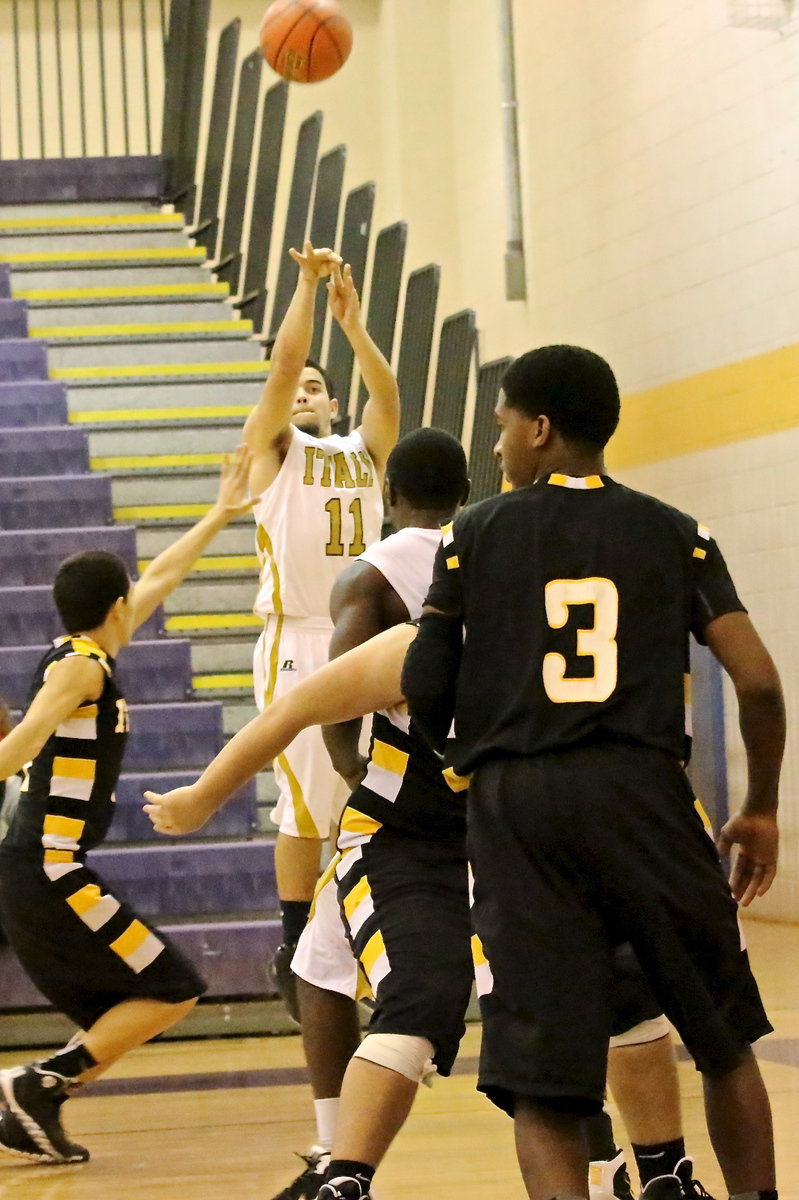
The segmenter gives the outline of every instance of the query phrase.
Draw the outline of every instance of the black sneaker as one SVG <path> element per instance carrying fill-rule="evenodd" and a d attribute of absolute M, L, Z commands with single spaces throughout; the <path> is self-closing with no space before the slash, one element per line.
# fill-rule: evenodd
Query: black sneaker
<path fill-rule="evenodd" d="M 687 1200 L 713 1200 L 702 1184 L 693 1177 L 693 1160 L 685 1156 L 675 1167 L 674 1174 L 679 1179 L 682 1189 L 682 1196 Z"/>
<path fill-rule="evenodd" d="M 315 1200 L 324 1179 L 324 1175 L 330 1160 L 330 1152 L 315 1146 L 310 1149 L 308 1155 L 297 1155 L 306 1165 L 305 1169 L 284 1189 L 273 1200 Z"/>
<path fill-rule="evenodd" d="M 70 1081 L 55 1072 L 42 1071 L 37 1065 L 31 1065 L 0 1071 L 0 1086 L 9 1108 L 41 1151 L 60 1161 L 76 1161 L 73 1156 L 76 1148 L 69 1140 L 60 1122 L 60 1111 Z"/>
<path fill-rule="evenodd" d="M 20 1121 L 10 1109 L 4 1108 L 0 1113 L 0 1152 L 41 1164 L 70 1164 L 87 1162 L 91 1156 L 85 1147 L 72 1143 L 70 1156 L 62 1157 L 43 1152 L 25 1130 Z"/>
<path fill-rule="evenodd" d="M 296 1023 L 300 1026 L 300 1015 L 297 991 L 297 977 L 292 970 L 290 965 L 297 945 L 284 943 L 278 947 L 272 960 L 267 969 L 267 976 L 276 988 L 286 1007 L 289 1014 Z"/>
<path fill-rule="evenodd" d="M 369 1193 L 364 1191 L 359 1177 L 339 1177 L 322 1184 L 318 1194 L 318 1200 L 370 1200 Z"/>
<path fill-rule="evenodd" d="M 641 1193 L 641 1200 L 682 1200 L 683 1193 L 681 1180 L 676 1175 L 668 1174 L 661 1176 L 657 1176 L 648 1182 Z"/>

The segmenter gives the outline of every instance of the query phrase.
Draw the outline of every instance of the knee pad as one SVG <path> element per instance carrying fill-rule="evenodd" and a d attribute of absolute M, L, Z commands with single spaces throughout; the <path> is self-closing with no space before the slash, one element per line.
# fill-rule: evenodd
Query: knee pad
<path fill-rule="evenodd" d="M 662 1014 L 655 1018 L 643 1021 L 621 1034 L 610 1038 L 609 1046 L 611 1049 L 623 1046 L 638 1045 L 657 1040 L 669 1034 L 670 1026 L 666 1016 Z"/>
<path fill-rule="evenodd" d="M 434 1051 L 432 1043 L 427 1039 L 416 1036 L 386 1033 L 388 1034 L 367 1034 L 354 1056 L 376 1064 L 396 1072 L 416 1083 L 422 1082 L 427 1072 L 427 1065 Z"/>

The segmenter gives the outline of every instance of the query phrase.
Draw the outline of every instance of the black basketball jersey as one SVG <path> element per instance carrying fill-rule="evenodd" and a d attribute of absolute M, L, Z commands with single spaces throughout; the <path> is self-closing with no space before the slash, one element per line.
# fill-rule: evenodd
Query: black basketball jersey
<path fill-rule="evenodd" d="M 551 752 L 595 737 L 658 747 L 686 761 L 691 743 L 685 731 L 690 632 L 702 643 L 707 624 L 719 615 L 743 609 L 722 557 L 707 529 L 676 509 L 603 476 L 579 477 L 552 474 L 534 485 L 495 497 L 466 509 L 445 532 L 426 604 L 463 620 L 464 636 L 454 701 L 456 745 L 452 764 L 464 774 L 492 756 Z"/>
<path fill-rule="evenodd" d="M 66 657 L 81 654 L 99 662 L 106 676 L 101 698 L 82 704 L 60 724 L 31 763 L 27 765 L 19 803 L 2 847 L 6 851 L 42 854 L 45 871 L 54 878 L 67 871 L 105 837 L 113 815 L 114 789 L 117 783 L 128 730 L 128 709 L 114 679 L 114 660 L 86 635 L 59 637 L 37 666 L 28 702 L 39 692 L 52 666 Z"/>
<path fill-rule="evenodd" d="M 415 734 L 412 722 L 404 710 L 394 709 L 373 714 L 369 761 L 365 777 L 349 798 L 347 806 L 386 826 L 410 836 L 428 841 L 459 841 L 466 836 L 466 807 L 463 792 L 469 782 L 455 776 L 451 770 L 444 770 L 442 760 Z"/>

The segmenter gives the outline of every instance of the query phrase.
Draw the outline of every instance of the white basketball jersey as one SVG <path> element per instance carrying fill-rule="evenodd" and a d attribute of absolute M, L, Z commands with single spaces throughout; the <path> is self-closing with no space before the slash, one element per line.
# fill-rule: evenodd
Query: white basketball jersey
<path fill-rule="evenodd" d="M 329 619 L 329 597 L 337 575 L 381 535 L 383 515 L 382 488 L 359 431 L 350 435 L 315 438 L 292 426 L 288 451 L 276 477 L 253 510 L 257 528 L 256 543 L 260 566 L 260 585 L 253 612 L 265 618 L 271 614 Z"/>
<path fill-rule="evenodd" d="M 441 542 L 441 532 L 439 528 L 406 527 L 368 548 L 360 557 L 374 566 L 381 572 L 406 606 L 412 621 L 421 617 L 423 604 L 431 583 L 436 552 Z"/>

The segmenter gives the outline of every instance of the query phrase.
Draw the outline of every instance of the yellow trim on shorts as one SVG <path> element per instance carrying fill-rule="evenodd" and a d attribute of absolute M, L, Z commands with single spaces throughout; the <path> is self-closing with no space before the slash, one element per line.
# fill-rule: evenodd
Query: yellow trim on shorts
<path fill-rule="evenodd" d="M 66 898 L 68 904 L 78 916 L 81 916 L 96 906 L 102 898 L 102 893 L 100 887 L 96 884 L 90 883 Z"/>
<path fill-rule="evenodd" d="M 352 916 L 358 906 L 371 894 L 371 890 L 367 876 L 363 875 L 354 886 L 347 894 L 343 902 L 343 909 L 348 921 Z"/>
<path fill-rule="evenodd" d="M 386 949 L 382 933 L 378 928 L 363 948 L 363 950 L 359 955 L 359 960 L 363 966 L 364 970 L 368 975 L 381 955 L 386 953 Z"/>
<path fill-rule="evenodd" d="M 473 934 L 471 938 L 471 950 L 473 963 L 475 967 L 486 965 L 488 961 L 483 948 L 482 942 L 478 935 Z"/>
<path fill-rule="evenodd" d="M 300 783 L 286 759 L 285 754 L 281 754 L 275 760 L 285 773 L 289 782 L 298 834 L 299 837 L 318 839 L 324 836 L 318 829 L 309 810 L 305 801 Z"/>
<path fill-rule="evenodd" d="M 375 833 L 382 827 L 382 823 L 348 805 L 345 809 L 341 820 L 340 829 L 342 833 L 350 833 L 360 835 L 370 835 Z"/>
<path fill-rule="evenodd" d="M 338 851 L 333 857 L 318 880 L 315 888 L 309 913 L 308 922 L 313 918 L 316 908 L 317 898 L 321 892 L 327 885 L 335 874 L 336 869 L 342 858 L 342 854 Z"/>

